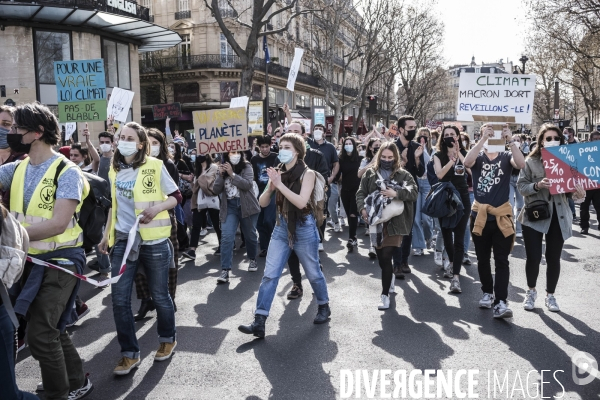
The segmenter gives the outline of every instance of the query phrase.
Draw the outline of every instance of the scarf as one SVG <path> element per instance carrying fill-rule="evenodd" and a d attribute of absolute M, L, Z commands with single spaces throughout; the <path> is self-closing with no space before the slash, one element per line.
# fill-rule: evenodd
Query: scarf
<path fill-rule="evenodd" d="M 377 179 L 376 182 L 377 189 L 365 198 L 365 208 L 368 216 L 367 221 L 369 225 L 369 233 L 371 244 L 375 247 L 380 247 L 383 240 L 383 223 L 379 223 L 380 218 L 381 220 L 383 209 L 394 199 L 385 198 L 381 193 L 381 188 L 384 187 L 391 188 L 397 192 L 403 188 L 405 184 L 400 185 L 394 180 L 389 179 L 393 174 L 389 171 L 381 170 L 380 168 L 379 173 L 383 179 Z"/>
<path fill-rule="evenodd" d="M 276 202 L 278 209 L 287 223 L 288 231 L 288 236 L 289 246 L 292 247 L 295 240 L 296 221 L 302 217 L 302 210 L 299 209 L 284 196 L 281 192 L 277 191 Z M 300 179 L 307 168 L 303 160 L 298 160 L 296 164 L 288 172 L 286 169 L 284 164 L 280 164 L 278 168 L 282 171 L 281 178 L 282 183 L 295 194 L 300 194 L 302 184 Z"/>

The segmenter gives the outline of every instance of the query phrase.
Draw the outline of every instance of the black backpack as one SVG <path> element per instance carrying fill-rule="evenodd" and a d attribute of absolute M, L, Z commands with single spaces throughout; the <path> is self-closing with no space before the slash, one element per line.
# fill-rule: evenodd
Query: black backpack
<path fill-rule="evenodd" d="M 103 228 L 106 223 L 108 215 L 108 210 L 112 207 L 110 187 L 109 183 L 104 179 L 96 175 L 82 171 L 83 176 L 88 182 L 90 186 L 90 191 L 87 197 L 83 201 L 78 220 L 79 225 L 83 231 L 83 243 L 82 248 L 89 249 L 100 243 L 103 237 Z M 57 168 L 54 180 L 54 184 L 57 189 L 58 186 L 58 178 L 61 172 L 67 164 L 67 160 L 62 160 Z M 56 200 L 56 189 L 54 196 Z"/>

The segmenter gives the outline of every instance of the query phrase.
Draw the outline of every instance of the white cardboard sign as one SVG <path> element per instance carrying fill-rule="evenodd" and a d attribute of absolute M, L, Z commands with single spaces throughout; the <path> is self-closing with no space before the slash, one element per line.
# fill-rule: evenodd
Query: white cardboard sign
<path fill-rule="evenodd" d="M 114 87 L 111 93 L 107 108 L 107 117 L 113 116 L 115 121 L 126 122 L 133 98 L 135 92 L 115 87 Z"/>
<path fill-rule="evenodd" d="M 300 48 L 295 48 L 295 55 L 292 63 L 290 68 L 287 85 L 287 89 L 293 92 L 294 90 L 296 80 L 299 70 L 304 50 Z"/>

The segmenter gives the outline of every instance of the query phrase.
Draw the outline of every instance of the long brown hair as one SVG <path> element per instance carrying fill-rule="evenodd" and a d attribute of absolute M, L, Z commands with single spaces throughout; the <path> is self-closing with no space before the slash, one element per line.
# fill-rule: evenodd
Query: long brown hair
<path fill-rule="evenodd" d="M 133 161 L 133 168 L 136 169 L 145 163 L 148 156 L 150 152 L 150 146 L 147 134 L 146 129 L 139 124 L 135 122 L 129 122 L 123 126 L 135 130 L 142 146 L 142 148 L 135 155 Z M 120 171 L 120 163 L 125 163 L 125 158 L 120 152 L 117 147 L 113 157 L 112 164 L 115 171 Z"/>
<path fill-rule="evenodd" d="M 560 139 L 560 145 L 565 144 L 565 138 L 562 132 L 559 128 L 554 125 L 549 123 L 544 123 L 540 128 L 539 132 L 537 136 L 535 149 L 529 153 L 528 157 L 532 157 L 539 158 L 541 157 L 541 151 L 543 148 L 544 138 L 545 132 L 552 131 L 556 132 Z"/>
<path fill-rule="evenodd" d="M 383 151 L 387 149 L 388 150 L 392 151 L 395 161 L 393 167 L 392 175 L 397 171 L 401 169 L 401 163 L 400 165 L 401 160 L 400 155 L 398 148 L 395 143 L 390 141 L 391 142 L 383 142 L 380 147 L 376 155 L 376 159 L 375 163 L 372 168 L 376 171 L 380 168 L 380 162 Z"/>

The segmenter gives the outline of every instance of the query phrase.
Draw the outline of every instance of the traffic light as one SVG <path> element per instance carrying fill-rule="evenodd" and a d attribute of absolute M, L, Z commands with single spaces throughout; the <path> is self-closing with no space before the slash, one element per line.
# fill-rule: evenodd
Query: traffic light
<path fill-rule="evenodd" d="M 371 114 L 376 114 L 377 112 L 377 96 L 375 95 L 369 95 L 368 97 L 367 95 L 368 107 L 368 112 Z"/>

